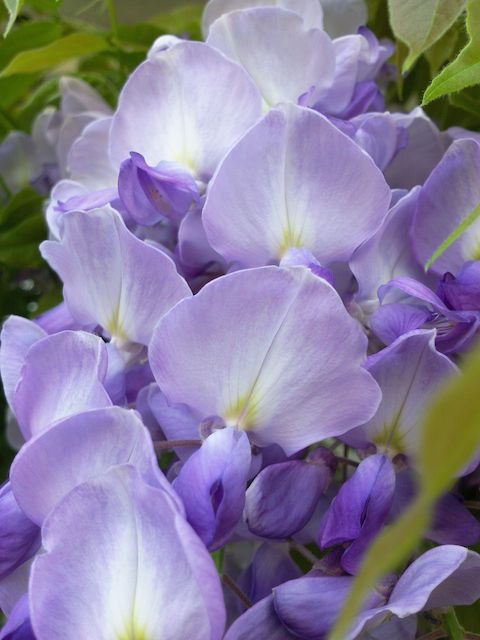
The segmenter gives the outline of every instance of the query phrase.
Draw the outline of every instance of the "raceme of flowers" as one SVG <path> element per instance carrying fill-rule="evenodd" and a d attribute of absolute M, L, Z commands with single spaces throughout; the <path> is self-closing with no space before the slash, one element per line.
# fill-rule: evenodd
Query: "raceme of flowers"
<path fill-rule="evenodd" d="M 438 385 L 458 374 L 457 357 L 468 350 L 478 330 L 480 306 L 480 224 L 474 224 L 425 271 L 423 265 L 480 200 L 480 137 L 458 127 L 441 133 L 419 108 L 407 114 L 386 112 L 381 89 L 393 72 L 386 62 L 393 50 L 365 28 L 363 5 L 301 0 L 210 0 L 204 14 L 205 43 L 161 36 L 124 86 L 114 113 L 82 80 L 63 78 L 61 110 L 49 109 L 38 116 L 31 136 L 12 132 L 0 148 L 0 165 L 12 192 L 21 174 L 48 197 L 49 240 L 40 245 L 43 257 L 63 282 L 64 302 L 32 321 L 11 315 L 4 324 L 1 339 L 1 375 L 11 414 L 11 437 L 18 449 L 8 481 L 0 490 L 0 607 L 9 617 L 0 635 L 2 640 L 269 640 L 325 638 L 343 603 L 371 540 L 413 500 L 421 414 Z M 480 540 L 480 525 L 453 492 L 440 499 L 423 549 L 400 575 L 390 575 L 371 593 L 348 638 L 414 639 L 418 613 L 470 603 L 480 597 L 480 556 L 467 548 Z M 477 456 L 463 475 L 477 467 Z"/>

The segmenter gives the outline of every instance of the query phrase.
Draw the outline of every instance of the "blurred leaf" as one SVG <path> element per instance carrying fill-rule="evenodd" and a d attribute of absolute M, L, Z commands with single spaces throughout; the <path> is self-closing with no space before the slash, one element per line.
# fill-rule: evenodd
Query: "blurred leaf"
<path fill-rule="evenodd" d="M 0 244 L 2 247 L 3 236 L 6 231 L 13 227 L 26 218 L 42 213 L 42 208 L 43 198 L 30 188 L 27 188 L 15 194 L 5 206 L 0 208 L 0 239 Z"/>
<path fill-rule="evenodd" d="M 35 215 L 26 218 L 17 225 L 2 235 L 0 239 L 0 262 L 9 266 L 17 268 L 25 268 L 34 267 L 40 265 L 42 261 L 38 247 L 40 242 L 45 238 L 46 232 L 45 223 L 42 215 Z"/>
<path fill-rule="evenodd" d="M 480 87 L 476 87 L 472 88 L 469 88 L 449 96 L 449 102 L 454 106 L 478 118 L 480 115 Z"/>
<path fill-rule="evenodd" d="M 385 574 L 394 569 L 411 554 L 429 524 L 433 507 L 437 500 L 449 487 L 453 480 L 469 462 L 480 444 L 480 396 L 478 392 L 478 381 L 480 377 L 480 348 L 466 358 L 462 374 L 452 378 L 439 390 L 424 417 L 417 463 L 419 471 L 419 493 L 415 500 L 399 519 L 376 538 L 368 550 L 344 606 L 330 635 L 329 640 L 342 640 L 369 592 Z"/>
<path fill-rule="evenodd" d="M 49 78 L 43 82 L 33 91 L 29 94 L 26 101 L 21 105 L 16 114 L 16 118 L 19 126 L 25 130 L 29 130 L 35 117 L 47 106 L 51 105 L 57 102 L 59 98 L 59 91 L 58 78 Z"/>
<path fill-rule="evenodd" d="M 128 49 L 133 46 L 139 50 L 144 51 L 148 50 L 155 39 L 164 33 L 162 29 L 152 24 L 138 24 L 134 25 L 119 25 L 118 30 L 118 36 L 122 46 L 129 45 Z"/>
<path fill-rule="evenodd" d="M 480 0 L 469 0 L 467 7 L 467 29 L 470 39 L 468 44 L 460 53 L 456 59 L 443 69 L 441 73 L 435 77 L 425 92 L 422 105 L 424 105 L 444 95 L 456 92 L 467 87 L 480 83 Z"/>
<path fill-rule="evenodd" d="M 153 24 L 161 29 L 165 33 L 179 35 L 188 34 L 191 39 L 201 39 L 201 20 L 203 9 L 203 4 L 191 4 L 175 9 L 172 11 L 163 13 L 150 19 L 149 23 Z"/>
<path fill-rule="evenodd" d="M 466 358 L 460 375 L 456 376 L 441 388 L 426 414 L 421 435 L 421 442 L 418 462 L 421 475 L 420 479 L 422 492 L 434 501 L 447 490 L 452 481 L 470 461 L 477 449 L 480 442 L 480 399 L 478 391 L 478 381 L 480 377 L 480 348 Z"/>
<path fill-rule="evenodd" d="M 27 95 L 30 88 L 34 85 L 37 80 L 37 75 L 33 74 L 27 74 L 20 76 L 17 75 L 5 78 L 0 78 L 0 108 L 4 109 L 8 109 L 19 100 Z"/>
<path fill-rule="evenodd" d="M 8 20 L 3 34 L 4 38 L 8 35 L 13 26 L 18 15 L 21 9 L 23 4 L 23 0 L 3 0 L 5 6 L 8 12 Z"/>
<path fill-rule="evenodd" d="M 458 239 L 480 216 L 480 202 L 468 215 L 441 244 L 427 262 L 424 267 L 425 272 L 427 272 L 434 262 Z"/>
<path fill-rule="evenodd" d="M 425 56 L 429 64 L 430 70 L 432 76 L 436 75 L 444 64 L 450 60 L 459 47 L 458 45 L 463 29 L 463 24 L 461 21 L 457 20 L 449 30 L 427 50 L 425 52 Z"/>
<path fill-rule="evenodd" d="M 464 8 L 465 0 L 413 0 L 388 0 L 391 27 L 396 37 L 405 43 L 409 49 L 409 54 L 403 64 L 403 72 L 407 71 L 422 53 L 432 46 L 453 24 Z"/>
<path fill-rule="evenodd" d="M 480 633 L 480 601 L 472 605 L 468 606 L 460 606 L 455 608 L 457 616 L 460 622 L 468 631 L 473 632 Z"/>
<path fill-rule="evenodd" d="M 40 22 L 28 22 L 20 25 L 14 29 L 6 40 L 0 45 L 0 68 L 2 68 L 17 54 L 21 51 L 41 47 L 53 41 L 61 36 L 62 32 L 61 26 L 55 23 L 39 21 Z"/>
<path fill-rule="evenodd" d="M 0 78 L 19 73 L 30 73 L 50 69 L 57 66 L 65 61 L 100 52 L 109 48 L 109 45 L 105 39 L 97 35 L 86 33 L 76 33 L 64 37 L 44 47 L 21 52 L 14 58 L 0 74 Z"/>

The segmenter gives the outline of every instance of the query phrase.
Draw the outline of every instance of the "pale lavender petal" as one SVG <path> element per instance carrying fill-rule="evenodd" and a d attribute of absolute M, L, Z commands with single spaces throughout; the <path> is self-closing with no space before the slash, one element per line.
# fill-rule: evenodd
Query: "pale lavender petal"
<path fill-rule="evenodd" d="M 382 401 L 378 410 L 374 417 L 362 427 L 367 440 L 394 453 L 404 453 L 415 459 L 418 453 L 418 446 L 423 412 L 429 400 L 446 379 L 457 374 L 458 368 L 444 355 L 439 353 L 435 347 L 435 330 L 418 330 L 402 336 L 390 346 L 369 358 L 367 367 L 382 390 Z"/>
<path fill-rule="evenodd" d="M 480 201 L 480 144 L 471 139 L 455 141 L 449 148 L 422 188 L 412 230 L 412 237 L 417 258 L 423 266 L 440 246 L 477 205 Z M 475 260 L 479 257 L 480 237 L 480 226 L 477 219 L 429 268 L 434 274 L 441 275 L 447 271 L 457 274 L 466 260 Z"/>
<path fill-rule="evenodd" d="M 161 251 L 135 237 L 126 227 L 119 214 L 112 209 L 104 208 L 87 213 L 73 212 L 65 215 L 61 242 L 48 241 L 41 244 L 41 253 L 64 281 L 64 297 L 74 318 L 85 325 L 99 324 L 120 342 L 131 341 L 147 345 L 154 327 L 160 317 L 181 299 L 192 294 L 187 284 L 177 272 L 171 259 Z"/>
<path fill-rule="evenodd" d="M 61 101 L 61 111 L 64 116 L 69 116 L 85 112 L 94 112 L 99 114 L 108 115 L 111 113 L 111 109 L 98 92 L 95 91 L 90 84 L 76 77 L 64 76 L 59 79 L 59 86 Z"/>
<path fill-rule="evenodd" d="M 65 331 L 42 339 L 34 344 L 28 351 L 14 398 L 14 408 L 22 433 L 27 439 L 47 429 L 55 422 L 70 415 L 91 409 L 105 407 L 111 405 L 111 401 L 102 383 L 107 369 L 107 354 L 104 342 L 96 336 L 82 332 Z"/>
<path fill-rule="evenodd" d="M 377 293 L 379 287 L 400 276 L 410 276 L 420 281 L 424 279 L 423 269 L 417 263 L 414 257 L 409 236 L 409 230 L 411 226 L 419 193 L 419 189 L 413 189 L 410 193 L 399 199 L 390 210 L 383 224 L 376 234 L 356 251 L 349 263 L 351 269 L 358 283 L 358 291 L 355 296 L 356 303 L 360 304 L 365 313 L 373 311 L 379 304 Z"/>
<path fill-rule="evenodd" d="M 319 0 L 209 0 L 206 5 L 203 15 L 202 22 L 203 35 L 207 36 L 210 26 L 219 18 L 223 15 L 233 11 L 242 10 L 257 7 L 279 7 L 296 13 L 302 17 L 306 28 L 310 28 L 314 27 L 323 28 L 323 14 L 322 5 Z"/>
<path fill-rule="evenodd" d="M 43 542 L 46 552 L 37 558 L 32 569 L 30 606 L 32 621 L 38 640 L 77 640 L 83 638 L 135 637 L 139 635 L 175 640 L 181 637 L 191 637 L 200 640 L 220 640 L 223 634 L 225 615 L 220 583 L 212 560 L 195 533 L 171 504 L 164 492 L 143 483 L 134 467 L 119 467 L 74 489 L 50 515 L 43 528 Z"/>
<path fill-rule="evenodd" d="M 255 87 L 244 70 L 204 43 L 196 42 L 182 42 L 140 65 L 129 78 L 119 98 L 119 105 L 113 119 L 110 140 L 110 156 L 114 167 L 119 168 L 122 161 L 128 158 L 131 150 L 142 154 L 149 165 L 154 166 L 164 160 L 177 163 L 192 173 L 195 178 L 206 182 L 212 175 L 220 159 L 238 137 L 261 116 L 261 99 Z"/>
<path fill-rule="evenodd" d="M 390 597 L 388 605 L 389 610 L 397 616 L 402 617 L 424 610 L 448 606 L 473 604 L 480 596 L 480 555 L 463 547 L 452 545 L 445 545 L 429 550 L 412 563 L 400 578 Z"/>
<path fill-rule="evenodd" d="M 347 261 L 357 247 L 374 234 L 387 214 L 391 193 L 380 171 L 367 154 L 322 116 L 308 109 L 289 104 L 272 110 L 236 144 L 223 160 L 210 186 L 203 212 L 204 227 L 211 244 L 228 261 L 237 261 L 245 266 L 259 266 L 279 261 L 288 249 L 305 247 L 325 266 L 334 261 Z"/>
<path fill-rule="evenodd" d="M 0 372 L 3 385 L 3 389 L 9 406 L 13 409 L 13 401 L 15 389 L 19 380 L 21 371 L 29 348 L 39 340 L 47 336 L 46 332 L 36 324 L 25 318 L 13 315 L 4 322 L 0 336 Z"/>
<path fill-rule="evenodd" d="M 112 119 L 111 117 L 97 119 L 86 127 L 79 138 L 74 142 L 69 152 L 67 160 L 68 171 L 72 180 L 83 185 L 90 191 L 96 191 L 116 187 L 117 181 L 117 173 L 111 164 L 108 154 L 108 144 Z"/>
<path fill-rule="evenodd" d="M 407 135 L 407 143 L 393 159 L 385 171 L 385 177 L 392 188 L 401 188 L 410 189 L 417 185 L 422 185 L 428 177 L 431 172 L 440 161 L 447 147 L 448 143 L 433 121 L 428 118 L 421 108 L 417 107 L 409 114 L 396 113 L 392 114 L 398 125 L 404 127 Z"/>
<path fill-rule="evenodd" d="M 44 519 L 69 491 L 84 482 L 106 471 L 113 466 L 127 463 L 136 467 L 145 482 L 163 489 L 173 496 L 170 486 L 158 468 L 150 436 L 135 412 L 115 407 L 110 407 L 81 413 L 61 421 L 52 428 L 29 441 L 21 450 L 15 459 L 11 468 L 10 477 L 15 496 L 24 511 L 32 521 L 41 526 Z M 175 504 L 179 502 L 176 497 Z"/>
<path fill-rule="evenodd" d="M 192 298 L 181 302 L 158 323 L 150 347 L 151 366 L 157 382 L 171 403 L 187 403 L 200 417 L 220 416 L 230 425 L 247 430 L 260 445 L 279 444 L 288 455 L 327 437 L 343 433 L 357 424 L 364 415 L 371 417 L 379 401 L 378 387 L 361 365 L 365 356 L 365 338 L 358 324 L 349 316 L 334 289 L 325 281 L 303 267 L 266 267 L 232 273 L 211 282 Z"/>
<path fill-rule="evenodd" d="M 228 427 L 212 433 L 203 443 L 200 449 L 193 454 L 184 464 L 173 485 L 185 505 L 187 519 L 207 547 L 212 550 L 223 546 L 230 537 L 242 514 L 245 501 L 246 483 L 249 475 L 251 460 L 250 444 L 245 433 Z"/>
<path fill-rule="evenodd" d="M 333 78 L 335 62 L 334 44 L 322 29 L 305 29 L 305 24 L 300 15 L 277 7 L 260 7 L 226 13 L 212 24 L 206 42 L 239 64 L 247 71 L 259 90 L 267 108 L 274 106 L 281 102 L 297 102 L 300 96 L 312 87 L 311 104 L 315 101 L 316 93 L 329 86 Z"/>

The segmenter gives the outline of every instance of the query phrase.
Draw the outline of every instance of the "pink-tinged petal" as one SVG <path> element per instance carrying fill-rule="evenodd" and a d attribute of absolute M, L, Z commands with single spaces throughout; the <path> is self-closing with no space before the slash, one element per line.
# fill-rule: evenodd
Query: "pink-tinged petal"
<path fill-rule="evenodd" d="M 391 195 L 382 174 L 368 155 L 324 117 L 308 109 L 288 104 L 272 110 L 237 143 L 223 160 L 209 188 L 203 214 L 204 227 L 211 244 L 227 261 L 237 261 L 245 266 L 258 266 L 279 261 L 291 247 L 305 247 L 325 266 L 334 261 L 347 261 L 357 247 L 374 234 L 386 216 Z"/>
<path fill-rule="evenodd" d="M 47 333 L 40 327 L 36 324 L 25 318 L 12 315 L 7 319 L 3 325 L 0 337 L 0 372 L 5 396 L 10 407 L 13 408 L 13 401 L 15 389 L 20 377 L 21 370 L 23 366 L 27 352 L 32 345 L 42 338 L 46 337 Z"/>
<path fill-rule="evenodd" d="M 72 212 L 65 215 L 63 235 L 60 242 L 47 241 L 41 244 L 41 253 L 64 281 L 64 297 L 74 318 L 86 326 L 99 324 L 118 340 L 148 344 L 154 327 L 159 318 L 180 300 L 192 294 L 187 284 L 177 272 L 173 261 L 161 251 L 135 237 L 126 227 L 119 214 L 112 209 L 106 208 L 92 211 L 88 213 Z"/>
<path fill-rule="evenodd" d="M 323 13 L 322 6 L 319 0 L 209 0 L 206 5 L 203 15 L 202 22 L 202 29 L 205 36 L 209 33 L 210 26 L 219 18 L 225 14 L 234 11 L 258 7 L 279 7 L 296 13 L 302 17 L 306 28 L 323 28 Z"/>
<path fill-rule="evenodd" d="M 412 239 L 419 264 L 425 265 L 439 247 L 480 202 L 480 144 L 470 138 L 454 142 L 447 151 L 440 162 L 432 172 L 422 188 L 412 229 Z M 440 275 L 448 271 L 456 275 L 465 261 L 478 259 L 480 252 L 480 224 L 477 219 L 430 267 L 433 274 Z"/>
<path fill-rule="evenodd" d="M 267 108 L 282 102 L 297 102 L 301 95 L 312 90 L 313 95 L 331 84 L 333 78 L 335 62 L 334 48 L 331 40 L 322 29 L 306 29 L 304 22 L 298 14 L 280 8 L 268 7 L 262 7 L 227 13 L 213 23 L 206 42 L 239 64 L 247 71 L 259 90 Z M 285 42 L 289 43 L 287 48 Z"/>
<path fill-rule="evenodd" d="M 458 370 L 448 357 L 438 352 L 435 347 L 435 330 L 417 330 L 398 338 L 393 344 L 368 359 L 367 367 L 379 385 L 382 391 L 382 400 L 375 416 L 358 430 L 364 437 L 366 441 L 375 443 L 379 449 L 389 450 L 395 453 L 403 453 L 416 458 L 423 412 L 429 400 L 444 381 L 449 377 L 457 374 Z"/>
<path fill-rule="evenodd" d="M 114 167 L 118 168 L 132 151 L 142 154 L 149 165 L 154 166 L 165 160 L 181 165 L 191 172 L 195 178 L 206 181 L 211 177 L 220 159 L 231 146 L 261 115 L 261 100 L 257 90 L 245 71 L 208 45 L 198 42 L 181 42 L 139 66 L 127 82 L 120 96 L 118 108 L 113 118 L 110 140 L 110 156 Z"/>
<path fill-rule="evenodd" d="M 117 407 L 110 407 L 77 414 L 59 422 L 53 427 L 29 441 L 21 450 L 13 462 L 10 474 L 14 494 L 21 507 L 31 520 L 40 525 L 53 508 L 76 486 L 106 471 L 112 466 L 126 464 L 135 466 L 146 483 L 162 488 L 173 496 L 170 486 L 158 468 L 150 436 L 135 412 Z M 178 497 L 174 503 L 179 504 Z"/>
<path fill-rule="evenodd" d="M 152 370 L 160 387 L 171 403 L 187 403 L 200 416 L 221 416 L 229 425 L 250 431 L 254 440 L 263 446 L 277 442 L 289 455 L 323 438 L 343 433 L 362 420 L 362 416 L 373 416 L 379 401 L 378 387 L 361 365 L 365 357 L 366 339 L 358 324 L 347 313 L 337 293 L 328 283 L 304 267 L 281 268 L 272 266 L 232 273 L 208 284 L 194 297 L 181 302 L 158 323 L 149 349 Z"/>
<path fill-rule="evenodd" d="M 220 640 L 223 634 L 225 615 L 220 582 L 212 560 L 197 536 L 162 491 L 145 484 L 132 466 L 118 467 L 74 489 L 50 515 L 43 527 L 43 541 L 46 552 L 37 558 L 32 569 L 30 605 L 32 624 L 38 640 L 75 640 L 143 637 L 176 640 L 183 637 L 199 640 Z"/>
<path fill-rule="evenodd" d="M 82 332 L 65 331 L 44 338 L 35 343 L 28 351 L 13 401 L 16 416 L 23 434 L 27 439 L 47 429 L 55 422 L 70 415 L 95 408 L 110 406 L 111 401 L 102 383 L 107 371 L 107 354 L 104 342 L 99 337 Z"/>

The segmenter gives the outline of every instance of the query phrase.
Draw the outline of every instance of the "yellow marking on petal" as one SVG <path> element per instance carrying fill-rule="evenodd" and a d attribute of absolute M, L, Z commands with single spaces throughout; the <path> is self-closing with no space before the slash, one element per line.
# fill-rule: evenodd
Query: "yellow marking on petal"
<path fill-rule="evenodd" d="M 399 426 L 399 421 L 400 415 L 397 415 L 390 424 L 385 424 L 382 429 L 373 439 L 374 444 L 377 446 L 378 450 L 388 454 L 392 457 L 400 453 L 405 453 L 405 447 L 403 435 L 400 433 Z"/>
<path fill-rule="evenodd" d="M 117 640 L 148 640 L 145 630 L 141 629 L 133 624 L 131 629 L 125 632 L 120 634 L 117 638 Z"/>
<path fill-rule="evenodd" d="M 292 229 L 289 226 L 284 229 L 282 239 L 277 250 L 277 256 L 280 260 L 288 250 L 292 248 L 302 248 L 305 244 L 302 237 L 302 234 Z"/>
<path fill-rule="evenodd" d="M 253 391 L 242 396 L 224 412 L 223 416 L 227 425 L 230 426 L 235 426 L 243 430 L 250 430 L 254 425 L 256 417 L 256 402 Z"/>
<path fill-rule="evenodd" d="M 106 325 L 105 328 L 110 334 L 112 338 L 116 338 L 120 342 L 128 342 L 128 337 L 123 330 L 121 325 L 120 318 L 120 310 L 118 306 L 117 306 L 111 318 Z"/>

